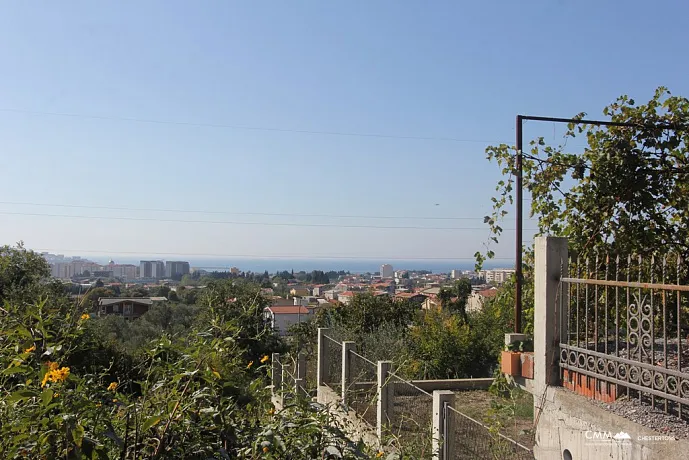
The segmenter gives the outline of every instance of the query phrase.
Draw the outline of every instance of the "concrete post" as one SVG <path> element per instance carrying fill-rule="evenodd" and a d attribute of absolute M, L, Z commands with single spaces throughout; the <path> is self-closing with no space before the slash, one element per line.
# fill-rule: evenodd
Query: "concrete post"
<path fill-rule="evenodd" d="M 567 289 L 560 289 L 560 277 L 567 276 L 568 254 L 568 242 L 566 238 L 550 237 L 537 237 L 535 241 L 535 270 L 534 291 L 535 295 L 534 314 L 534 388 L 536 398 L 540 397 L 549 385 L 559 384 L 559 337 L 566 337 L 566 331 L 560 329 L 566 326 L 567 321 L 565 316 L 561 314 L 561 306 L 568 306 Z"/>
<path fill-rule="evenodd" d="M 347 394 L 352 384 L 351 373 L 351 351 L 356 350 L 356 343 L 352 341 L 344 341 L 342 344 L 342 374 L 341 378 L 342 383 L 341 394 L 343 404 L 347 406 L 350 402 Z"/>
<path fill-rule="evenodd" d="M 389 381 L 389 376 L 392 366 L 392 361 L 377 361 L 377 436 L 382 444 L 386 430 L 389 425 L 392 414 L 394 399 L 394 385 Z"/>
<path fill-rule="evenodd" d="M 303 396 L 307 395 L 306 386 L 306 356 L 303 352 L 299 352 L 297 356 L 297 365 L 295 383 L 295 390 L 296 394 Z"/>
<path fill-rule="evenodd" d="M 282 386 L 282 368 L 280 362 L 280 353 L 272 353 L 271 364 L 271 386 L 272 393 L 275 397 L 280 391 Z"/>
<path fill-rule="evenodd" d="M 433 460 L 452 460 L 455 458 L 454 451 L 454 442 L 451 442 L 454 434 L 454 428 L 452 424 L 453 417 L 446 417 L 446 405 L 452 406 L 455 398 L 454 392 L 447 390 L 433 390 L 432 421 L 432 446 Z"/>
<path fill-rule="evenodd" d="M 328 339 L 325 338 L 325 334 L 330 330 L 327 328 L 318 328 L 318 344 L 317 367 L 317 386 L 319 387 L 324 385 L 324 380 L 326 376 L 328 365 L 327 359 L 328 353 Z"/>
<path fill-rule="evenodd" d="M 300 379 L 305 380 L 306 376 L 306 356 L 303 352 L 299 352 L 297 356 L 297 373 L 296 377 Z"/>

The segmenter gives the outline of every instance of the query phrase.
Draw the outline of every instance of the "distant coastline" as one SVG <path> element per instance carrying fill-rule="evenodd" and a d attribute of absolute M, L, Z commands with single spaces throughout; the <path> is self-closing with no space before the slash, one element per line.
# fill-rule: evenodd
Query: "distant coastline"
<path fill-rule="evenodd" d="M 178 257 L 168 258 L 169 260 L 188 260 L 192 268 L 210 271 L 227 271 L 232 267 L 236 267 L 243 271 L 262 272 L 267 271 L 271 273 L 284 270 L 305 271 L 319 270 L 328 271 L 333 270 L 338 271 L 342 270 L 354 273 L 377 272 L 381 264 L 388 263 L 392 265 L 395 270 L 428 270 L 434 273 L 449 273 L 452 269 L 463 270 L 473 270 L 476 262 L 467 259 L 455 261 L 447 260 L 393 260 L 349 259 L 226 259 L 202 259 Z M 138 265 L 140 260 L 152 260 L 156 257 L 142 256 L 137 258 L 109 256 L 90 256 L 89 259 L 97 262 L 106 263 L 112 257 L 117 263 Z M 513 268 L 513 262 L 506 260 L 495 260 L 485 262 L 484 268 Z"/>

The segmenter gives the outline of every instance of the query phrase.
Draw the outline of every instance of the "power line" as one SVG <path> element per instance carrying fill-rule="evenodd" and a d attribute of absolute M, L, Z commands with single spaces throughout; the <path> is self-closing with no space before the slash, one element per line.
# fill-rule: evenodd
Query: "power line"
<path fill-rule="evenodd" d="M 13 215 L 43 217 L 52 217 L 86 219 L 114 220 L 133 221 L 142 221 L 186 223 L 222 224 L 231 225 L 262 226 L 310 227 L 331 228 L 359 228 L 382 229 L 399 229 L 422 230 L 488 230 L 488 227 L 435 227 L 413 226 L 386 226 L 364 225 L 324 224 L 294 223 L 260 222 L 220 221 L 198 220 L 170 219 L 129 217 L 113 216 L 94 216 L 40 213 L 12 212 L 4 211 L 0 211 L 1 215 Z M 537 229 L 525 229 L 534 231 Z M 505 230 L 513 230 L 511 229 L 502 229 Z"/>
<path fill-rule="evenodd" d="M 125 254 L 130 255 L 149 255 L 172 256 L 199 257 L 247 258 L 250 259 L 285 259 L 308 260 L 312 259 L 353 260 L 395 260 L 408 261 L 417 260 L 421 261 L 448 260 L 458 261 L 463 260 L 475 260 L 475 257 L 404 257 L 396 256 L 392 257 L 386 256 L 355 256 L 292 254 L 274 255 L 238 254 L 196 253 L 183 253 L 161 252 L 139 251 L 118 251 L 73 249 L 37 248 L 33 251 L 76 253 L 108 254 L 121 255 Z M 515 260 L 512 258 L 494 258 L 490 260 Z"/>
<path fill-rule="evenodd" d="M 508 142 L 455 138 L 449 137 L 419 136 L 410 136 L 392 135 L 373 133 L 366 133 L 331 131 L 304 130 L 280 128 L 208 123 L 165 120 L 145 119 L 130 117 L 107 116 L 61 112 L 53 112 L 29 110 L 9 108 L 0 108 L 0 112 L 19 113 L 33 115 L 40 115 L 89 119 L 168 125 L 231 129 L 263 131 L 306 134 L 357 137 L 382 138 L 414 140 L 459 142 L 488 144 L 493 143 L 510 143 Z"/>
<path fill-rule="evenodd" d="M 161 212 L 176 213 L 210 214 L 221 215 L 245 215 L 264 216 L 287 217 L 312 217 L 335 218 L 364 219 L 397 220 L 479 220 L 483 221 L 485 217 L 448 217 L 444 216 L 436 217 L 412 216 L 384 216 L 350 215 L 316 214 L 282 213 L 252 212 L 205 211 L 201 210 L 179 209 L 147 208 L 102 206 L 90 205 L 60 204 L 39 203 L 31 202 L 22 202 L 0 201 L 0 204 L 25 206 L 48 207 L 76 208 L 81 209 L 96 209 L 126 211 Z"/>

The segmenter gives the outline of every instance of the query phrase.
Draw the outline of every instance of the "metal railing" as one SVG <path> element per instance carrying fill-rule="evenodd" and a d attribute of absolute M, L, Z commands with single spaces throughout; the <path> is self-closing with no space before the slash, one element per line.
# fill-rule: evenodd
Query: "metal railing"
<path fill-rule="evenodd" d="M 530 449 L 509 438 L 453 408 L 449 404 L 445 404 L 443 408 L 446 429 L 442 436 L 445 441 L 443 445 L 444 453 L 443 458 L 448 459 L 448 452 L 453 452 L 453 460 L 534 460 L 534 455 Z"/>
<path fill-rule="evenodd" d="M 326 350 L 327 354 L 326 360 L 327 364 L 323 381 L 323 383 L 340 395 L 342 384 L 342 343 L 327 335 L 323 335 L 327 342 Z"/>
<path fill-rule="evenodd" d="M 562 276 L 558 302 L 560 307 L 560 369 L 596 379 L 594 392 L 598 392 L 603 381 L 614 387 L 614 398 L 622 392 L 682 418 L 688 418 L 685 405 L 689 403 L 689 348 L 683 345 L 686 334 L 682 326 L 686 324 L 686 309 L 689 304 L 687 277 L 687 267 L 678 255 L 668 255 L 660 257 L 599 257 L 569 261 L 568 276 Z"/>
<path fill-rule="evenodd" d="M 353 351 L 349 351 L 349 381 L 345 390 L 345 400 L 347 405 L 351 408 L 365 421 L 374 429 L 377 424 L 377 403 L 378 399 L 377 390 L 377 364 L 361 355 Z"/>
<path fill-rule="evenodd" d="M 410 382 L 390 372 L 386 385 L 392 386 L 392 407 L 389 425 L 389 433 L 408 454 L 416 458 L 430 458 L 432 451 L 432 426 L 433 396 Z"/>

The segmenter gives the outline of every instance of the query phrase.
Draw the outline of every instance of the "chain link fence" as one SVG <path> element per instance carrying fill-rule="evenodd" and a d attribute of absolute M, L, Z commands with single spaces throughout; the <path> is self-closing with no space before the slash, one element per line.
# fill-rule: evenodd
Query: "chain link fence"
<path fill-rule="evenodd" d="M 447 444 L 452 443 L 453 458 L 459 460 L 534 460 L 533 452 L 526 447 L 462 413 L 446 404 L 444 410 L 446 425 L 452 427 L 452 432 L 443 433 Z"/>
<path fill-rule="evenodd" d="M 346 389 L 346 397 L 347 405 L 351 408 L 365 421 L 374 429 L 377 424 L 377 364 L 373 362 L 353 351 L 349 351 L 349 366 L 350 375 L 348 385 Z"/>
<path fill-rule="evenodd" d="M 393 373 L 389 373 L 387 384 L 391 386 L 392 410 L 389 427 L 389 434 L 407 455 L 417 458 L 430 458 L 432 454 L 432 418 L 433 396 L 410 382 L 399 377 Z"/>
<path fill-rule="evenodd" d="M 322 382 L 339 395 L 341 394 L 342 380 L 342 344 L 333 338 L 327 335 L 323 335 L 326 341 L 325 348 L 327 356 L 326 361 L 327 364 L 325 369 L 324 382 Z"/>

